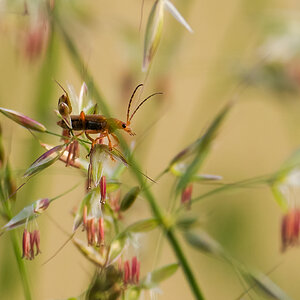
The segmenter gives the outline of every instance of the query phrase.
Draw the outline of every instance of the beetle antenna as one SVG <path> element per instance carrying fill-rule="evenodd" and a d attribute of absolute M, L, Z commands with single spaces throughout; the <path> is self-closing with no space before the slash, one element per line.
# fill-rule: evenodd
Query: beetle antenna
<path fill-rule="evenodd" d="M 129 120 L 130 109 L 133 98 L 135 94 L 139 87 L 143 86 L 143 84 L 139 84 L 135 89 L 133 92 L 129 101 L 127 112 L 127 124 L 129 124 L 131 117 Z"/>
<path fill-rule="evenodd" d="M 67 92 L 60 83 L 55 79 L 53 79 L 59 86 L 66 94 L 67 96 L 68 94 Z"/>
<path fill-rule="evenodd" d="M 129 123 L 139 108 L 150 98 L 156 95 L 164 94 L 161 92 L 157 92 L 159 93 L 154 93 L 149 96 L 146 98 L 140 103 L 132 114 L 129 120 Z"/>

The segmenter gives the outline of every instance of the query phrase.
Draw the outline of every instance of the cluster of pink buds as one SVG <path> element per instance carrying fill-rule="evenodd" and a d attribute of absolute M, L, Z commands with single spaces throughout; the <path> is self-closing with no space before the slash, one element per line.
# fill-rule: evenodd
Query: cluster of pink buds
<path fill-rule="evenodd" d="M 122 266 L 121 262 L 118 269 L 123 270 L 124 277 L 123 278 L 124 285 L 131 284 L 136 285 L 139 283 L 140 271 L 140 262 L 138 261 L 136 256 L 134 256 L 131 261 L 131 268 L 130 265 L 130 261 L 128 260 L 124 262 L 123 269 Z"/>
<path fill-rule="evenodd" d="M 86 229 L 88 245 L 95 246 L 103 246 L 104 244 L 104 221 L 103 217 L 98 218 L 94 217 L 87 217 L 87 208 L 88 207 L 84 206 L 83 217 L 83 227 L 85 231 Z"/>
<path fill-rule="evenodd" d="M 193 185 L 191 184 L 189 185 L 183 189 L 181 196 L 181 204 L 185 206 L 186 206 L 186 208 L 190 209 L 191 203 L 191 199 L 192 195 Z"/>
<path fill-rule="evenodd" d="M 282 251 L 286 250 L 288 246 L 293 246 L 299 243 L 300 223 L 300 209 L 293 209 L 295 210 L 291 210 L 283 217 L 282 222 L 281 229 L 282 247 Z"/>
<path fill-rule="evenodd" d="M 27 231 L 27 229 L 24 229 L 23 235 L 23 239 L 22 243 L 23 253 L 22 258 L 24 258 L 30 260 L 34 259 L 34 257 L 40 253 L 41 253 L 40 248 L 40 235 L 39 230 L 35 230 L 32 232 Z M 34 252 L 34 247 L 36 250 L 36 252 Z"/>

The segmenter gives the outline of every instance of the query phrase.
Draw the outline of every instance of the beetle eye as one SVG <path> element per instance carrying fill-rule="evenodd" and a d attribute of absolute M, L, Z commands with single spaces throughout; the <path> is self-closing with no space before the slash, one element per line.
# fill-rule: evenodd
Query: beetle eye
<path fill-rule="evenodd" d="M 126 127 L 126 124 L 123 123 L 122 126 L 125 130 Z"/>

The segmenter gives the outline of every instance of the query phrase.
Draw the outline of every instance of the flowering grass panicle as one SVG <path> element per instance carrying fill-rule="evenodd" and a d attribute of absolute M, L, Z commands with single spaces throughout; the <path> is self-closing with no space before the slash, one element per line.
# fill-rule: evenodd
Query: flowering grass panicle
<path fill-rule="evenodd" d="M 90 263 L 90 270 L 80 273 L 81 278 L 86 274 L 86 280 L 66 291 L 68 299 L 107 300 L 142 300 L 146 294 L 156 298 L 162 282 L 173 277 L 176 272 L 182 272 L 185 282 L 180 279 L 180 285 L 173 284 L 174 294 L 183 287 L 190 288 L 190 294 L 182 293 L 200 300 L 210 297 L 210 287 L 202 289 L 202 284 L 210 282 L 205 263 L 198 269 L 197 253 L 186 253 L 188 247 L 228 265 L 238 277 L 237 284 L 242 293 L 237 299 L 248 296 L 252 299 L 269 297 L 273 299 L 286 300 L 290 297 L 268 277 L 273 275 L 266 267 L 262 272 L 236 259 L 226 246 L 234 241 L 232 236 L 238 236 L 238 246 L 254 241 L 240 233 L 244 224 L 239 214 L 233 214 L 226 192 L 243 190 L 243 200 L 250 189 L 254 193 L 257 186 L 270 188 L 282 214 L 281 227 L 281 256 L 289 248 L 299 244 L 300 221 L 299 192 L 300 151 L 296 151 L 279 169 L 270 174 L 231 182 L 228 177 L 237 162 L 227 162 L 224 153 L 213 148 L 215 142 L 223 132 L 224 125 L 232 110 L 236 109 L 245 94 L 239 93 L 226 103 L 221 85 L 208 84 L 208 90 L 218 91 L 200 98 L 221 100 L 209 116 L 204 105 L 200 107 L 205 112 L 201 117 L 191 105 L 194 116 L 186 118 L 194 94 L 185 84 L 191 80 L 190 72 L 187 77 L 181 72 L 183 64 L 190 70 L 191 60 L 195 73 L 203 69 L 202 55 L 173 57 L 178 49 L 185 49 L 177 24 L 164 36 L 163 31 L 173 26 L 167 19 L 167 11 L 189 32 L 193 31 L 187 21 L 175 6 L 187 9 L 189 0 L 174 4 L 169 0 L 152 0 L 145 29 L 143 54 L 134 44 L 134 39 L 141 41 L 138 31 L 122 23 L 123 38 L 118 39 L 118 50 L 123 55 L 116 56 L 114 67 L 132 64 L 118 59 L 133 58 L 146 74 L 129 74 L 136 81 L 140 80 L 127 102 L 127 108 L 122 104 L 113 107 L 121 107 L 126 119 L 118 120 L 97 85 L 104 77 L 103 69 L 111 57 L 107 56 L 100 69 L 92 56 L 93 71 L 101 72 L 94 77 L 81 53 L 90 47 L 90 35 L 95 32 L 88 27 L 88 35 L 84 34 L 86 27 L 97 24 L 84 8 L 87 4 L 82 2 L 41 0 L 37 1 L 5 1 L 1 5 L 1 20 L 19 9 L 14 18 L 25 20 L 15 25 L 15 31 L 22 33 L 16 43 L 30 63 L 25 73 L 29 79 L 31 66 L 40 70 L 33 79 L 37 92 L 35 103 L 24 102 L 25 107 L 37 110 L 26 115 L 13 109 L 23 100 L 23 95 L 7 107 L 0 107 L 1 119 L 6 117 L 30 133 L 44 152 L 37 156 L 37 151 L 26 151 L 37 157 L 30 166 L 23 157 L 18 161 L 9 156 L 6 127 L 0 128 L 0 215 L 2 221 L 0 235 L 9 238 L 14 252 L 26 300 L 32 300 L 31 285 L 26 269 L 31 268 L 33 259 L 49 262 L 70 241 L 81 257 Z M 299 93 L 298 31 L 292 26 L 288 32 L 281 30 L 277 37 L 264 42 L 260 53 L 271 50 L 271 55 L 252 70 L 245 72 L 247 83 L 261 83 L 272 87 L 274 91 Z M 72 194 L 72 209 L 69 217 L 73 220 L 72 228 L 60 228 L 68 237 L 63 246 L 57 244 L 57 251 L 52 257 L 44 245 L 46 230 L 37 226 L 41 218 L 47 221 L 53 208 L 68 203 L 62 199 L 76 188 L 82 190 Z M 168 115 L 174 112 L 177 89 L 183 93 L 179 101 L 183 108 L 170 124 L 171 134 L 165 134 L 162 121 L 157 127 L 164 135 L 158 142 L 145 144 L 141 152 L 139 146 L 143 144 L 148 120 L 162 119 L 159 111 L 164 104 Z M 40 186 L 37 182 L 59 172 L 59 179 L 66 174 L 79 174 L 80 183 L 67 189 L 67 179 L 53 186 L 66 189 L 61 194 L 50 197 L 50 184 L 43 190 L 32 190 Z M 209 208 L 213 210 L 207 219 L 212 221 L 216 238 L 205 229 L 210 227 L 198 212 L 197 205 L 214 195 L 219 195 L 223 202 L 215 206 L 212 198 Z M 84 81 L 78 90 L 69 83 L 56 85 L 51 78 L 64 77 L 73 81 L 75 71 Z M 170 81 L 167 89 L 143 97 L 145 90 L 152 87 L 152 79 L 158 88 L 162 77 Z M 153 148 L 157 149 L 158 159 L 151 156 L 149 169 L 137 159 Z M 180 141 L 176 151 L 173 141 L 179 137 L 180 129 L 185 128 L 187 118 L 192 122 L 191 129 L 184 129 L 185 145 Z M 206 74 L 208 83 L 210 77 L 229 76 L 232 71 L 225 73 L 219 63 L 228 60 L 228 56 L 218 58 L 218 76 Z M 97 20 L 112 32 L 116 27 L 112 26 L 113 15 L 105 21 L 95 8 Z M 58 100 L 55 119 L 49 112 L 57 101 L 51 92 L 54 87 L 62 93 Z M 92 43 L 100 57 L 108 47 L 100 33 L 101 52 L 96 42 Z M 157 58 L 159 44 L 165 56 L 155 67 L 153 63 Z M 133 123 L 134 118 L 143 106 L 144 112 L 141 123 Z M 176 73 L 181 75 L 180 85 L 172 86 L 171 81 Z M 226 222 L 218 214 L 221 207 L 229 216 Z M 212 120 L 201 130 L 203 116 Z M 201 57 L 201 69 L 194 65 L 194 59 Z M 162 172 L 153 177 L 154 163 Z M 227 47 L 220 47 L 221 51 L 233 58 Z M 162 255 L 165 240 L 168 244 L 167 255 Z M 129 56 L 122 46 L 126 39 Z M 214 175 L 215 168 L 226 175 Z M 38 193 L 43 193 L 38 200 L 31 198 Z M 152 65 L 155 72 L 155 81 L 150 71 Z M 251 151 L 247 151 L 246 160 L 250 161 Z M 231 15 L 234 26 L 238 27 L 235 17 Z M 223 168 L 228 163 L 230 172 L 225 172 Z M 2 7 L 11 9 L 2 15 Z M 265 263 L 273 262 L 270 254 Z M 113 78 L 109 70 L 105 78 Z M 55 169 L 59 164 L 68 168 Z M 18 89 L 8 94 L 14 97 Z M 213 280 L 213 287 L 218 286 L 218 281 Z M 224 297 L 228 295 L 213 288 Z M 247 217 L 251 215 L 251 210 L 247 208 Z M 189 42 L 197 39 L 190 35 Z M 79 277 L 72 269 L 72 276 Z M 225 30 L 234 36 L 233 30 Z M 210 100 L 210 106 L 218 103 Z M 248 135 L 243 131 L 241 139 Z M 207 276 L 204 282 L 200 274 Z M 120 2 L 115 9 L 125 4 Z M 93 50 L 87 57 L 95 55 Z M 15 66 L 11 69 L 24 70 Z M 66 65 L 65 60 L 75 68 Z M 12 78 L 9 73 L 5 80 Z M 197 74 L 197 82 L 202 82 Z M 226 78 L 226 86 L 231 86 Z M 17 169 L 14 164 L 22 164 Z M 152 133 L 155 126 L 150 125 Z M 245 80 L 241 84 L 244 88 Z"/>

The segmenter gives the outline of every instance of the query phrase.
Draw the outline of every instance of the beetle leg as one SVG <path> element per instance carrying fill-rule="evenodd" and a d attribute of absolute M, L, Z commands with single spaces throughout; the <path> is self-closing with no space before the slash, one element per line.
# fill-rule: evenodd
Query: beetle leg
<path fill-rule="evenodd" d="M 111 152 L 113 148 L 111 140 L 109 136 L 109 133 L 106 131 L 103 135 L 107 137 L 108 141 L 109 152 L 110 150 Z M 115 161 L 114 156 L 113 158 L 112 154 L 110 154 L 110 157 L 112 161 Z"/>
<path fill-rule="evenodd" d="M 103 144 L 103 138 L 107 135 L 103 135 L 103 133 L 100 133 L 100 134 L 95 140 L 94 144 L 97 144 L 95 143 L 99 144 Z"/>
<path fill-rule="evenodd" d="M 64 141 L 64 143 L 67 143 L 69 141 L 70 135 L 70 130 L 68 129 L 63 129 L 62 132 L 62 136 L 64 136 L 60 139 Z M 65 137 L 67 138 L 62 138 Z"/>
<path fill-rule="evenodd" d="M 113 147 L 117 147 L 119 144 L 119 140 L 117 136 L 113 133 L 111 133 L 111 135 L 117 143 L 114 145 L 113 146 Z"/>
<path fill-rule="evenodd" d="M 111 140 L 109 136 L 109 133 L 106 133 L 106 138 L 107 136 L 109 149 L 111 151 L 113 147 L 112 144 Z"/>
<path fill-rule="evenodd" d="M 81 136 L 84 132 L 85 131 L 81 131 L 81 132 L 75 135 L 75 137 L 77 137 Z"/>
<path fill-rule="evenodd" d="M 91 137 L 90 136 L 87 132 L 84 131 L 85 135 L 92 143 L 90 151 L 88 155 L 86 156 L 89 157 L 91 153 L 91 151 L 92 151 L 94 146 L 96 142 L 96 140 Z"/>
<path fill-rule="evenodd" d="M 94 140 L 87 132 L 84 132 L 86 136 L 92 143 L 92 146 L 95 142 L 95 138 Z"/>
<path fill-rule="evenodd" d="M 112 150 L 111 143 L 111 142 L 109 138 L 108 133 L 104 132 L 106 133 L 101 133 L 99 137 L 95 139 L 95 144 L 98 143 L 103 144 L 103 138 L 107 137 L 109 141 L 109 145 L 108 146 L 110 151 Z M 114 161 L 115 161 L 115 160 L 111 154 L 110 153 L 111 160 Z"/>

